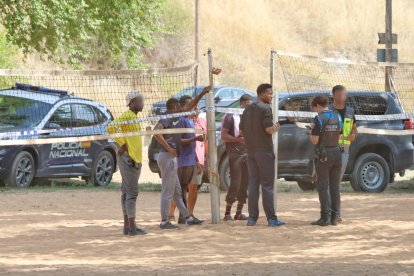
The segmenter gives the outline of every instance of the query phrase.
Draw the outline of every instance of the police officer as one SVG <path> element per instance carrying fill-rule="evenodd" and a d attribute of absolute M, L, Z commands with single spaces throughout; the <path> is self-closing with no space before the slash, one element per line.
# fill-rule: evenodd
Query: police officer
<path fill-rule="evenodd" d="M 319 196 L 321 211 L 321 215 L 320 219 L 312 223 L 312 225 L 326 226 L 331 225 L 336 225 L 339 217 L 340 203 L 340 195 L 339 191 L 342 163 L 342 156 L 339 145 L 339 138 L 342 127 L 342 121 L 340 115 L 328 108 L 328 98 L 324 95 L 316 95 L 312 101 L 311 106 L 314 111 L 318 113 L 314 120 L 314 125 L 311 131 L 310 142 L 315 145 L 315 163 L 317 188 Z"/>
<path fill-rule="evenodd" d="M 342 157 L 341 180 L 342 180 L 346 169 L 349 158 L 349 150 L 351 142 L 356 139 L 357 131 L 356 125 L 355 114 L 354 109 L 346 105 L 347 97 L 347 92 L 346 88 L 342 85 L 337 85 L 332 88 L 333 103 L 329 105 L 329 109 L 334 111 L 338 113 L 341 117 L 343 123 L 342 132 L 339 141 L 339 145 L 342 153 Z M 339 218 L 338 222 L 342 222 L 341 216 L 339 212 Z"/>

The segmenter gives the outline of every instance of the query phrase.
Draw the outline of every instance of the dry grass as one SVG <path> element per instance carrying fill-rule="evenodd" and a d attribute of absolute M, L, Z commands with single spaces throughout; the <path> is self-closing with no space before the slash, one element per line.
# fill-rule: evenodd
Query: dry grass
<path fill-rule="evenodd" d="M 385 31 L 384 17 L 385 13 L 385 1 L 373 0 L 340 0 L 336 1 L 326 0 L 224 0 L 201 1 L 201 50 L 204 51 L 209 47 L 213 48 L 215 65 L 223 68 L 223 75 L 217 80 L 222 84 L 240 85 L 254 90 L 258 83 L 268 81 L 269 69 L 269 52 L 271 48 L 287 50 L 317 56 L 342 56 L 356 60 L 375 61 L 378 44 L 377 32 Z M 411 0 L 394 1 L 393 12 L 394 16 L 393 25 L 394 32 L 399 34 L 399 58 L 401 62 L 409 62 L 414 60 L 414 54 L 411 50 L 414 40 L 414 35 L 411 31 L 414 27 L 414 6 Z M 192 13 L 194 8 L 193 0 L 170 0 L 179 4 Z M 206 58 L 201 56 L 202 68 L 202 83 L 207 83 L 206 66 Z M 183 37 L 182 44 L 193 45 L 193 37 L 188 35 Z M 192 55 L 187 54 L 188 59 L 192 59 Z"/>

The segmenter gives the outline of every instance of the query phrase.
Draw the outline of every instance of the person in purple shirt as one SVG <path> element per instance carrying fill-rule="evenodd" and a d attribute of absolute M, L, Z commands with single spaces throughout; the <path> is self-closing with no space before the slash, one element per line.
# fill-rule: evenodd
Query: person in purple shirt
<path fill-rule="evenodd" d="M 195 151 L 196 141 L 203 141 L 204 139 L 203 135 L 196 136 L 196 133 L 185 133 L 181 135 L 181 150 L 180 154 L 177 158 L 178 170 L 177 169 L 178 176 L 180 183 L 182 192 L 183 202 L 187 208 L 187 194 L 188 186 L 192 179 L 194 172 L 196 169 L 197 159 Z M 183 124 L 179 127 L 185 128 L 189 128 L 193 129 L 195 128 L 193 120 L 187 117 L 181 117 L 180 119 Z M 187 95 L 183 95 L 179 100 L 180 106 L 183 107 L 190 103 L 193 100 L 191 96 Z M 174 216 L 175 206 L 174 202 L 171 202 L 169 217 L 170 220 L 174 220 Z M 180 212 L 178 224 L 184 224 L 185 220 Z"/>

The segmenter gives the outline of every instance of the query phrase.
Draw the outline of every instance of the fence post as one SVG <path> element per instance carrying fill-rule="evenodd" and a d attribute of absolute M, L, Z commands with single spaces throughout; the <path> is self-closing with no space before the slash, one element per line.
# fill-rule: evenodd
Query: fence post
<path fill-rule="evenodd" d="M 270 63 L 270 84 L 272 85 L 273 93 L 272 110 L 275 122 L 279 120 L 279 107 L 278 109 L 279 102 L 279 98 L 278 91 L 274 86 L 274 55 L 276 52 L 272 49 L 271 48 Z M 275 171 L 274 192 L 274 207 L 277 214 L 277 190 L 278 168 L 278 132 L 276 132 L 273 136 L 273 149 L 275 156 Z"/>
<path fill-rule="evenodd" d="M 208 157 L 209 167 L 210 189 L 211 205 L 212 223 L 217 225 L 220 221 L 220 199 L 219 180 L 218 176 L 217 155 L 216 135 L 215 112 L 214 91 L 213 87 L 214 83 L 212 71 L 213 69 L 212 52 L 210 48 L 208 50 L 209 83 L 211 87 L 211 92 L 206 95 L 207 124 L 208 132 L 207 131 L 208 145 Z"/>

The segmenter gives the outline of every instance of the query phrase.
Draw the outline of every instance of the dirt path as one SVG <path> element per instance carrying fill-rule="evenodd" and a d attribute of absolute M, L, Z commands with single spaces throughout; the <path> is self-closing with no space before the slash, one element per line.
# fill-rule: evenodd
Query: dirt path
<path fill-rule="evenodd" d="M 242 222 L 230 222 L 212 226 L 208 221 L 202 226 L 184 227 L 175 231 L 162 231 L 158 228 L 159 212 L 159 193 L 141 193 L 139 197 L 139 223 L 149 231 L 150 235 L 138 237 L 122 237 L 119 204 L 119 193 L 115 191 L 87 190 L 70 191 L 1 193 L 0 200 L 0 272 L 12 275 L 174 275 L 182 274 L 209 275 L 309 275 L 414 275 L 414 224 L 412 211 L 414 207 L 414 193 L 352 194 L 343 194 L 343 214 L 345 221 L 341 226 L 321 228 L 310 226 L 309 222 L 318 216 L 318 204 L 316 194 L 298 192 L 280 193 L 278 201 L 279 215 L 289 225 L 275 229 L 264 226 L 264 218 L 260 219 L 258 227 L 246 227 Z M 200 194 L 196 215 L 207 220 L 210 216 L 209 194 Z"/>

